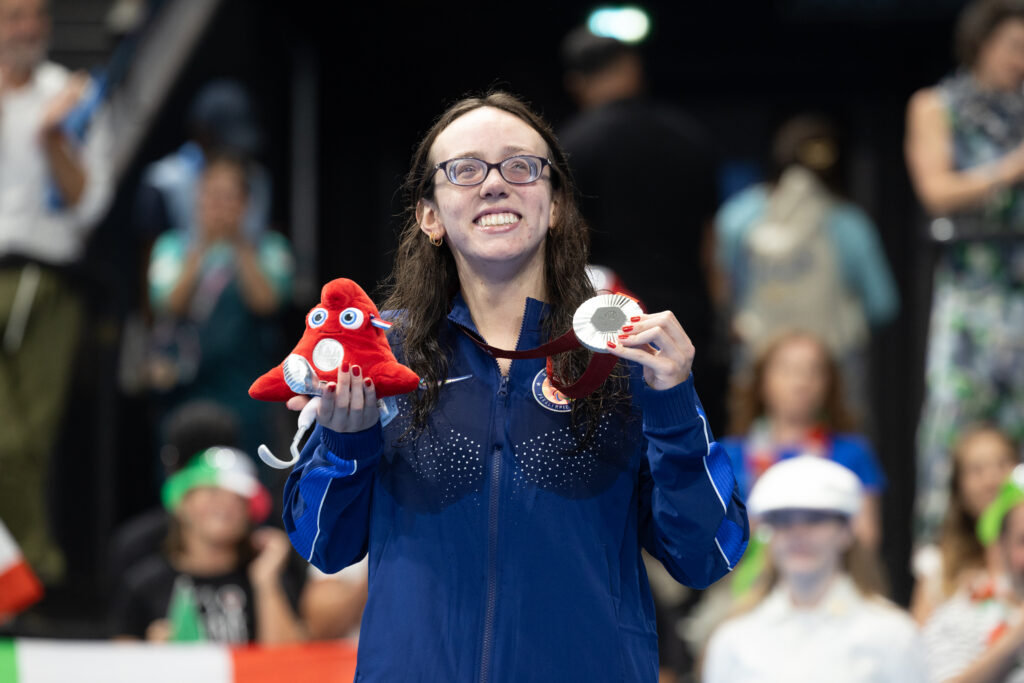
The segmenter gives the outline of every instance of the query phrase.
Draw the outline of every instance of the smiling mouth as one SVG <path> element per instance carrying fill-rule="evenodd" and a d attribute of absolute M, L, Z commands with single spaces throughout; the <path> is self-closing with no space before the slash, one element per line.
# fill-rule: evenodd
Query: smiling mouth
<path fill-rule="evenodd" d="M 492 227 L 509 225 L 516 222 L 522 217 L 517 214 L 512 212 L 503 212 L 499 213 L 493 213 L 482 215 L 473 222 L 480 227 Z"/>

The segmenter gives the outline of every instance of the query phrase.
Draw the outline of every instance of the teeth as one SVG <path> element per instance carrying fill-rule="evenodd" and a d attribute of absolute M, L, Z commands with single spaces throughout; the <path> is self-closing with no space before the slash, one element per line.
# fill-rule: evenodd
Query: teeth
<path fill-rule="evenodd" d="M 486 214 L 477 220 L 477 224 L 484 227 L 503 225 L 507 225 L 516 222 L 519 218 L 516 214 L 509 212 L 502 213 Z"/>

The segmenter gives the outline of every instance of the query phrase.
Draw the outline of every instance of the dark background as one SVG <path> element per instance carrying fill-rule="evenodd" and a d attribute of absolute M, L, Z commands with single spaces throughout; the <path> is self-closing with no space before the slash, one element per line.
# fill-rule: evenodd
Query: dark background
<path fill-rule="evenodd" d="M 562 86 L 558 44 L 594 7 L 588 3 L 389 3 L 329 5 L 308 1 L 227 0 L 201 42 L 124 182 L 113 212 L 94 238 L 85 279 L 93 300 L 93 325 L 82 356 L 55 483 L 57 522 L 73 567 L 72 585 L 96 586 L 102 576 L 105 540 L 116 523 L 155 503 L 157 477 L 149 410 L 144 397 L 122 395 L 115 382 L 120 323 L 142 301 L 142 244 L 127 228 L 131 200 L 142 166 L 176 148 L 185 138 L 184 121 L 190 99 L 200 86 L 213 78 L 232 77 L 249 87 L 267 137 L 262 157 L 274 176 L 276 226 L 288 235 L 293 63 L 298 54 L 311 55 L 318 79 L 318 126 L 305 134 L 315 136 L 318 153 L 318 251 L 316 283 L 346 275 L 369 289 L 387 275 L 401 206 L 396 192 L 417 139 L 450 101 L 495 85 L 523 95 L 557 127 L 575 111 Z M 963 2 L 951 0 L 767 0 L 752 2 L 646 2 L 653 29 L 644 47 L 652 95 L 680 105 L 706 128 L 721 163 L 763 160 L 773 129 L 787 115 L 809 109 L 826 112 L 840 121 L 849 140 L 847 175 L 850 194 L 875 219 L 902 294 L 901 317 L 876 337 L 873 350 L 877 448 L 891 484 L 885 496 L 885 555 L 897 600 L 909 599 L 910 514 L 913 494 L 913 439 L 919 405 L 932 248 L 922 237 L 923 220 L 911 193 L 902 155 L 903 111 L 912 91 L 934 83 L 952 68 L 951 26 Z M 289 316 L 294 330 L 312 300 L 297 300 Z"/>

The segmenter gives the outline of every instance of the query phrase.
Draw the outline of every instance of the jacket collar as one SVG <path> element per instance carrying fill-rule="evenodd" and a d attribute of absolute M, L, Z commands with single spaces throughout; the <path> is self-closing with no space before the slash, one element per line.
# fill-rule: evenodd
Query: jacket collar
<path fill-rule="evenodd" d="M 544 342 L 542 324 L 550 308 L 549 304 L 532 298 L 527 297 L 525 302 L 524 315 L 516 350 L 535 348 Z M 468 306 L 460 291 L 454 297 L 451 309 L 447 317 L 449 321 L 471 332 L 478 337 L 482 339 L 471 316 Z"/>

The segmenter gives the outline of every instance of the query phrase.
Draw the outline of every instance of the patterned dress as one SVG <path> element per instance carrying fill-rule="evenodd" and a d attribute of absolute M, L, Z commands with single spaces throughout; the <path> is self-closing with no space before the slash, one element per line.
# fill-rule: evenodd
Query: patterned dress
<path fill-rule="evenodd" d="M 918 465 L 917 469 L 916 532 L 920 542 L 934 537 L 945 511 L 952 465 L 950 451 L 956 437 L 966 425 L 981 420 L 995 423 L 1018 441 L 1024 438 L 1024 184 L 1017 184 L 994 193 L 982 207 L 934 221 L 933 234 L 945 241 L 935 273 L 925 380 L 925 396 L 917 437 Z M 948 113 L 953 139 L 955 170 L 965 170 L 994 161 L 1024 142 L 1024 92 L 983 92 L 968 73 L 959 73 L 939 83 L 938 91 Z"/>

